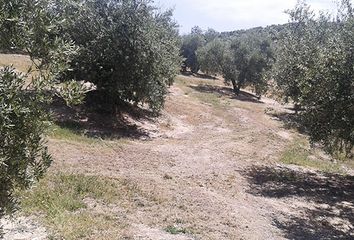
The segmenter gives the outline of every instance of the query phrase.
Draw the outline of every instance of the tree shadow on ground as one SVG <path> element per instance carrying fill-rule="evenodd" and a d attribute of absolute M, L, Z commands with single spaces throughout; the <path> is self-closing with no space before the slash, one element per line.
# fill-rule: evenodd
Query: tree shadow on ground
<path fill-rule="evenodd" d="M 293 215 L 285 212 L 283 218 L 274 218 L 274 224 L 285 233 L 286 238 L 293 239 L 354 239 L 354 176 L 345 176 L 336 174 L 308 172 L 293 170 L 283 167 L 275 167 L 255 166 L 246 170 L 245 173 L 250 184 L 250 188 L 249 193 L 258 196 L 281 199 L 289 199 L 289 204 L 291 204 L 291 199 L 298 198 L 306 200 L 309 204 L 308 206 L 297 210 L 303 214 Z"/>
<path fill-rule="evenodd" d="M 131 104 L 125 104 L 120 106 L 118 112 L 114 114 L 100 109 L 96 109 L 91 107 L 86 104 L 72 108 L 65 105 L 62 101 L 58 100 L 53 103 L 50 107 L 51 112 L 53 113 L 54 123 L 62 128 L 67 129 L 75 133 L 92 138 L 111 139 L 129 138 L 138 139 L 143 138 L 145 139 L 150 137 L 149 131 L 140 127 L 136 123 L 144 121 L 155 122 L 155 114 L 148 110 L 140 108 Z"/>
<path fill-rule="evenodd" d="M 259 103 L 264 104 L 264 102 L 260 101 L 256 95 L 243 91 L 241 91 L 237 96 L 233 91 L 233 89 L 229 87 L 225 87 L 210 85 L 203 85 L 205 84 L 196 86 L 190 85 L 189 87 L 199 92 L 204 93 L 221 94 L 219 95 L 227 96 L 233 99 L 245 102 Z"/>
<path fill-rule="evenodd" d="M 268 114 L 270 116 L 283 123 L 285 129 L 290 129 L 297 130 L 299 133 L 306 134 L 307 132 L 306 126 L 303 123 L 303 121 L 300 114 L 296 114 L 295 112 L 280 112 L 268 111 L 266 109 L 266 114 Z M 291 110 L 292 111 L 292 109 L 288 109 L 286 110 Z"/>
<path fill-rule="evenodd" d="M 217 80 L 218 78 L 214 76 L 206 75 L 208 74 L 198 73 L 193 73 L 189 71 L 181 71 L 181 74 L 184 76 L 191 76 L 203 79 L 212 80 Z"/>

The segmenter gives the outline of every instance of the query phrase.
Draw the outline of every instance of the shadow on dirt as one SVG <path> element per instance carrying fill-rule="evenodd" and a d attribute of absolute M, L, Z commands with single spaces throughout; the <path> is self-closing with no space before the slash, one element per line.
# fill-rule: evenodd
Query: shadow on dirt
<path fill-rule="evenodd" d="M 346 176 L 334 174 L 325 174 L 297 171 L 286 168 L 276 167 L 277 168 L 259 166 L 255 166 L 245 171 L 247 177 L 250 184 L 249 194 L 270 198 L 302 198 L 309 202 L 312 207 L 300 209 L 301 216 L 285 213 L 282 219 L 274 219 L 274 224 L 285 233 L 286 238 L 293 239 L 354 239 L 354 176 Z"/>
<path fill-rule="evenodd" d="M 53 114 L 55 124 L 63 128 L 78 134 L 82 134 L 88 137 L 92 138 L 111 139 L 109 140 L 124 138 L 131 138 L 135 139 L 144 138 L 149 138 L 149 131 L 139 127 L 136 123 L 144 121 L 155 122 L 155 116 L 151 111 L 134 106 L 130 104 L 123 105 L 119 107 L 119 111 L 115 114 L 104 111 L 91 108 L 85 104 L 78 107 L 71 108 L 66 106 L 64 103 L 58 100 L 51 105 L 50 109 Z"/>
<path fill-rule="evenodd" d="M 203 79 L 212 80 L 216 80 L 217 78 L 218 77 L 207 75 L 208 74 L 197 73 L 193 73 L 189 71 L 181 71 L 181 74 L 184 76 L 192 76 Z"/>
<path fill-rule="evenodd" d="M 285 129 L 293 129 L 303 134 L 305 134 L 307 133 L 306 126 L 305 126 L 301 117 L 301 115 L 297 114 L 296 114 L 293 112 L 275 112 L 269 111 L 271 112 L 267 112 L 267 116 L 268 115 L 283 123 Z"/>
<path fill-rule="evenodd" d="M 263 104 L 263 102 L 259 100 L 257 96 L 253 94 L 243 91 L 242 91 L 237 95 L 235 95 L 232 88 L 228 87 L 223 87 L 211 85 L 200 85 L 196 86 L 190 85 L 189 87 L 199 92 L 203 93 L 207 93 L 218 94 L 230 97 L 231 99 L 240 100 L 238 101 L 248 102 L 259 103 Z"/>

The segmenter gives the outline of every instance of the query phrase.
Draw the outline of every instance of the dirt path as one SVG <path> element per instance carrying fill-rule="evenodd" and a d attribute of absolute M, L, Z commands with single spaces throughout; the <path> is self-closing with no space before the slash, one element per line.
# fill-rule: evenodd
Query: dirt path
<path fill-rule="evenodd" d="M 127 239 L 333 239 L 354 239 L 354 227 L 353 180 L 349 177 L 334 181 L 333 176 L 326 176 L 293 168 L 289 168 L 276 164 L 279 155 L 291 142 L 296 134 L 283 128 L 282 123 L 273 119 L 264 113 L 266 108 L 283 108 L 268 98 L 259 103 L 252 99 L 232 99 L 221 91 L 218 83 L 211 83 L 218 86 L 209 90 L 197 88 L 200 83 L 206 84 L 210 82 L 184 78 L 189 82 L 179 83 L 172 87 L 163 116 L 154 124 L 160 129 L 151 140 L 136 140 L 121 147 L 108 143 L 104 146 L 87 146 L 83 144 L 54 140 L 50 141 L 51 150 L 56 160 L 53 168 L 123 179 L 142 190 L 144 198 L 138 197 L 133 201 L 138 202 L 127 211 L 118 211 L 128 226 L 122 234 Z M 173 235 L 164 230 L 170 226 L 180 229 L 180 234 Z M 348 186 L 343 190 L 338 188 L 338 184 L 347 182 Z M 330 199 L 335 191 L 338 197 Z M 115 212 L 113 207 L 105 210 Z M 214 101 L 205 101 L 209 96 Z"/>

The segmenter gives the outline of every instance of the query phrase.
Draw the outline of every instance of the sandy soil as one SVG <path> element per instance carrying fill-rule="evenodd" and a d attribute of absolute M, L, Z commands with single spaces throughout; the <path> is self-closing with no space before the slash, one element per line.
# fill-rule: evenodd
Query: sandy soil
<path fill-rule="evenodd" d="M 137 139 L 119 147 L 108 142 L 103 146 L 88 146 L 84 144 L 55 140 L 50 140 L 50 149 L 55 159 L 54 170 L 64 168 L 68 171 L 107 176 L 122 179 L 135 184 L 150 198 L 136 199 L 139 203 L 128 211 L 121 212 L 128 225 L 123 234 L 125 239 L 278 239 L 354 239 L 354 179 L 350 176 L 343 177 L 327 174 L 320 174 L 310 170 L 277 164 L 278 156 L 291 142 L 298 133 L 285 129 L 282 122 L 264 113 L 267 108 L 282 109 L 281 105 L 269 99 L 263 99 L 259 102 L 250 98 L 234 99 L 221 91 L 210 93 L 222 88 L 222 83 L 183 77 L 189 84 L 177 84 L 171 88 L 164 111 L 161 117 L 154 122 L 140 122 L 140 126 L 151 129 L 151 138 Z M 217 105 L 200 100 L 199 94 L 218 94 L 219 98 Z M 185 234 L 172 235 L 164 230 L 168 225 L 187 230 Z M 197 88 L 200 83 L 216 85 L 207 93 L 202 89 Z M 114 208 L 100 208 L 106 211 L 114 211 Z"/>
<path fill-rule="evenodd" d="M 0 220 L 0 224 L 3 228 L 3 232 L 5 233 L 3 237 L 4 239 L 13 240 L 43 240 L 47 239 L 47 233 L 46 229 L 42 226 L 34 219 L 26 217 L 20 216 L 14 216 L 12 217 L 8 217 L 1 219 Z"/>

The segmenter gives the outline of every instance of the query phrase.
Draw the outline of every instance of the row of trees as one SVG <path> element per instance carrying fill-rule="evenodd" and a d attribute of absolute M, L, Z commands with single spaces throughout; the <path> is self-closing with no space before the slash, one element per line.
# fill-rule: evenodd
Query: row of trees
<path fill-rule="evenodd" d="M 267 81 L 266 74 L 270 69 L 274 60 L 274 54 L 269 35 L 262 31 L 244 31 L 228 36 L 224 33 L 219 33 L 212 29 L 210 29 L 204 33 L 199 27 L 194 27 L 191 33 L 182 37 L 182 41 L 181 54 L 184 58 L 184 67 L 189 68 L 191 72 L 196 73 L 200 70 L 209 75 L 221 75 L 227 83 L 231 83 L 233 87 L 235 94 L 239 93 L 241 88 L 249 86 L 253 87 L 255 91 L 259 96 L 267 91 Z"/>
<path fill-rule="evenodd" d="M 265 28 L 257 28 L 229 33 L 217 33 L 211 29 L 204 33 L 197 27 L 193 29 L 191 34 L 184 36 L 181 52 L 185 59 L 185 66 L 190 68 L 192 72 L 202 71 L 207 74 L 215 74 L 223 76 L 226 82 L 231 82 L 237 95 L 242 87 L 251 86 L 258 96 L 265 93 L 270 86 L 276 89 L 278 94 L 287 102 L 294 102 L 296 111 L 300 110 L 299 115 L 302 123 L 306 128 L 313 142 L 321 142 L 330 153 L 343 153 L 351 155 L 354 143 L 354 60 L 353 56 L 354 48 L 354 25 L 353 8 L 349 0 L 343 0 L 335 17 L 322 13 L 317 17 L 305 2 L 299 2 L 295 9 L 288 11 L 290 18 L 289 23 L 281 26 L 272 26 Z"/>
<path fill-rule="evenodd" d="M 199 62 L 201 70 L 209 74 L 222 75 L 226 82 L 231 82 L 234 90 L 235 94 L 239 94 L 241 88 L 248 86 L 254 87 L 256 94 L 261 95 L 267 90 L 267 81 L 265 73 L 269 70 L 274 59 L 273 56 L 269 41 L 255 36 L 240 36 L 235 38 L 226 40 L 214 39 L 196 52 L 199 57 Z"/>
<path fill-rule="evenodd" d="M 179 53 L 180 48 L 177 25 L 172 19 L 172 11 L 163 12 L 156 8 L 150 0 L 0 0 L 0 50 L 7 53 L 20 53 L 28 55 L 32 61 L 32 66 L 23 74 L 10 67 L 0 69 L 0 216 L 13 208 L 14 200 L 12 194 L 15 188 L 25 188 L 42 176 L 52 160 L 47 152 L 44 141 L 44 135 L 50 119 L 46 108 L 55 96 L 63 98 L 70 105 L 80 104 L 84 99 L 87 91 L 83 82 L 92 82 L 96 87 L 97 104 L 113 114 L 122 102 L 136 103 L 147 103 L 153 111 L 157 112 L 162 108 L 167 91 L 179 69 L 181 60 Z"/>

